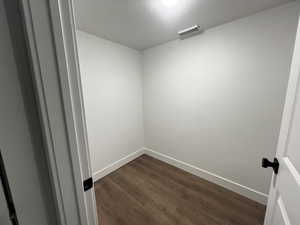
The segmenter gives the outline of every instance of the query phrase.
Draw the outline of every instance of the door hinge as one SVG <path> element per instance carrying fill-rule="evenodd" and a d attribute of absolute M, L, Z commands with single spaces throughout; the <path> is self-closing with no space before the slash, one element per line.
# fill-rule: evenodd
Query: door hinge
<path fill-rule="evenodd" d="M 93 178 L 91 177 L 83 181 L 83 187 L 85 192 L 89 190 L 93 187 Z"/>

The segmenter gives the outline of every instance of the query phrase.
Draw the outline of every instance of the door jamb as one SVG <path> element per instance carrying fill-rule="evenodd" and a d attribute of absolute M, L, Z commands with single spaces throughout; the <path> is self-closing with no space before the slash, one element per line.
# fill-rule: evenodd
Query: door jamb
<path fill-rule="evenodd" d="M 98 224 L 94 192 L 94 188 L 87 192 L 83 192 L 82 181 L 92 176 L 90 162 L 81 85 L 75 35 L 75 27 L 72 0 L 41 0 L 37 1 L 31 0 L 20 0 L 19 4 L 24 21 L 24 26 L 27 36 L 28 48 L 31 58 L 33 78 L 44 138 L 45 147 L 53 191 L 57 210 L 58 220 L 61 225 L 94 225 Z M 81 166 L 85 162 L 88 166 Z"/>

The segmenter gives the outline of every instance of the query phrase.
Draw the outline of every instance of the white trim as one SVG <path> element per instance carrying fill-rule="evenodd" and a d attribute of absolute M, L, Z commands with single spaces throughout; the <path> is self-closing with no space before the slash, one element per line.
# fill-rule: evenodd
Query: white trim
<path fill-rule="evenodd" d="M 84 111 L 84 107 L 79 66 L 75 28 L 74 10 L 72 0 L 56 0 L 49 3 L 51 16 L 53 22 L 52 26 L 53 28 L 57 59 L 60 74 L 66 74 L 60 76 L 60 83 L 65 88 L 61 88 L 63 105 L 66 115 L 66 126 L 68 130 L 69 142 L 77 152 L 71 151 L 72 160 L 73 170 L 74 173 L 82 176 L 74 176 L 76 182 L 82 186 L 82 181 L 92 176 L 92 171 L 87 137 L 86 122 Z M 89 191 L 82 193 L 82 188 L 78 188 L 77 192 L 79 204 L 79 211 L 81 215 L 81 220 L 83 224 L 94 225 L 98 224 L 98 220 L 95 197 L 93 189 Z"/>
<path fill-rule="evenodd" d="M 82 111 L 81 89 L 79 81 L 79 75 L 74 34 L 74 26 L 72 0 L 55 0 L 51 1 L 45 0 L 34 1 L 26 0 L 21 0 L 21 12 L 23 17 L 28 43 L 28 49 L 31 56 L 33 72 L 33 79 L 35 86 L 43 131 L 45 138 L 45 144 L 51 181 L 53 185 L 54 201 L 57 207 L 58 221 L 59 225 L 94 225 L 98 224 L 93 189 L 83 193 L 82 181 L 87 177 L 91 176 L 92 172 L 87 166 L 90 160 L 88 156 L 84 157 L 82 153 L 88 154 L 85 129 L 84 118 Z"/>
<path fill-rule="evenodd" d="M 291 225 L 287 211 L 285 206 L 281 197 L 279 197 L 277 203 L 280 209 L 280 210 L 282 217 L 283 220 L 285 225 Z"/>
<path fill-rule="evenodd" d="M 132 153 L 117 161 L 96 172 L 94 174 L 93 172 L 93 177 L 94 181 L 96 181 L 113 172 L 131 161 L 132 161 L 137 158 L 144 154 L 145 154 L 144 148 L 142 148 L 137 151 Z"/>
<path fill-rule="evenodd" d="M 144 147 L 135 152 L 130 154 L 119 160 L 96 172 L 93 175 L 94 182 L 106 176 L 128 163 L 139 157 L 144 154 L 152 157 L 174 166 L 192 174 L 202 178 L 219 185 L 233 191 L 246 197 L 262 204 L 266 205 L 268 199 L 268 195 L 266 194 L 245 186 L 233 181 L 213 173 L 176 159 L 148 148 Z"/>
<path fill-rule="evenodd" d="M 183 170 L 197 176 L 202 178 L 219 185 L 235 192 L 260 203 L 265 204 L 267 203 L 268 195 L 253 189 L 245 186 L 233 181 L 205 170 L 192 165 L 174 158 L 158 152 L 148 148 L 144 148 L 144 153 L 152 157 L 167 163 Z"/>

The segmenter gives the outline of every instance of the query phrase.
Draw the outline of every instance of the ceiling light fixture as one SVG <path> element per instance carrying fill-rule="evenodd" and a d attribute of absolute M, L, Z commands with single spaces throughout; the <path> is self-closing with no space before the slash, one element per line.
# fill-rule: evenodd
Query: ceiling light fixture
<path fill-rule="evenodd" d="M 178 4 L 178 0 L 161 0 L 164 6 L 169 7 L 173 7 L 177 5 Z"/>

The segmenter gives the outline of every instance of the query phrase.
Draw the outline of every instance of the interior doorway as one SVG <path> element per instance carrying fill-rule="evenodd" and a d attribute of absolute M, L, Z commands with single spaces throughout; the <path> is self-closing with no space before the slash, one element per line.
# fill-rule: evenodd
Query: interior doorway
<path fill-rule="evenodd" d="M 87 3 L 79 0 L 74 1 L 77 43 L 91 163 L 95 185 L 96 201 L 100 224 L 227 224 L 263 224 L 273 170 L 261 170 L 262 157 L 274 158 L 279 134 L 298 21 L 298 3 L 282 1 L 275 3 L 270 1 L 265 5 L 252 2 L 230 5 L 231 1 L 226 2 L 168 1 L 100 1 Z M 264 167 L 274 166 L 277 162 L 264 161 Z"/>
<path fill-rule="evenodd" d="M 21 0 L 19 6 L 26 36 L 27 58 L 31 60 L 34 93 L 42 130 L 46 156 L 43 165 L 48 167 L 50 187 L 56 214 L 57 223 L 66 225 L 97 224 L 97 212 L 100 225 L 209 224 L 252 224 L 279 225 L 298 224 L 299 218 L 297 213 L 299 194 L 298 119 L 299 33 L 295 41 L 300 3 L 293 1 L 242 2 L 234 5 L 231 0 L 206 2 L 173 0 L 141 1 L 92 1 L 88 3 L 75 0 L 74 9 L 71 1 L 53 1 L 41 0 L 36 2 Z M 16 207 L 20 211 L 25 206 L 19 203 Z M 5 86 L 0 91 L 12 91 Z M 36 219 L 44 218 L 41 212 Z M 73 13 L 75 8 L 76 26 Z M 267 201 L 266 219 L 264 220 Z"/>

